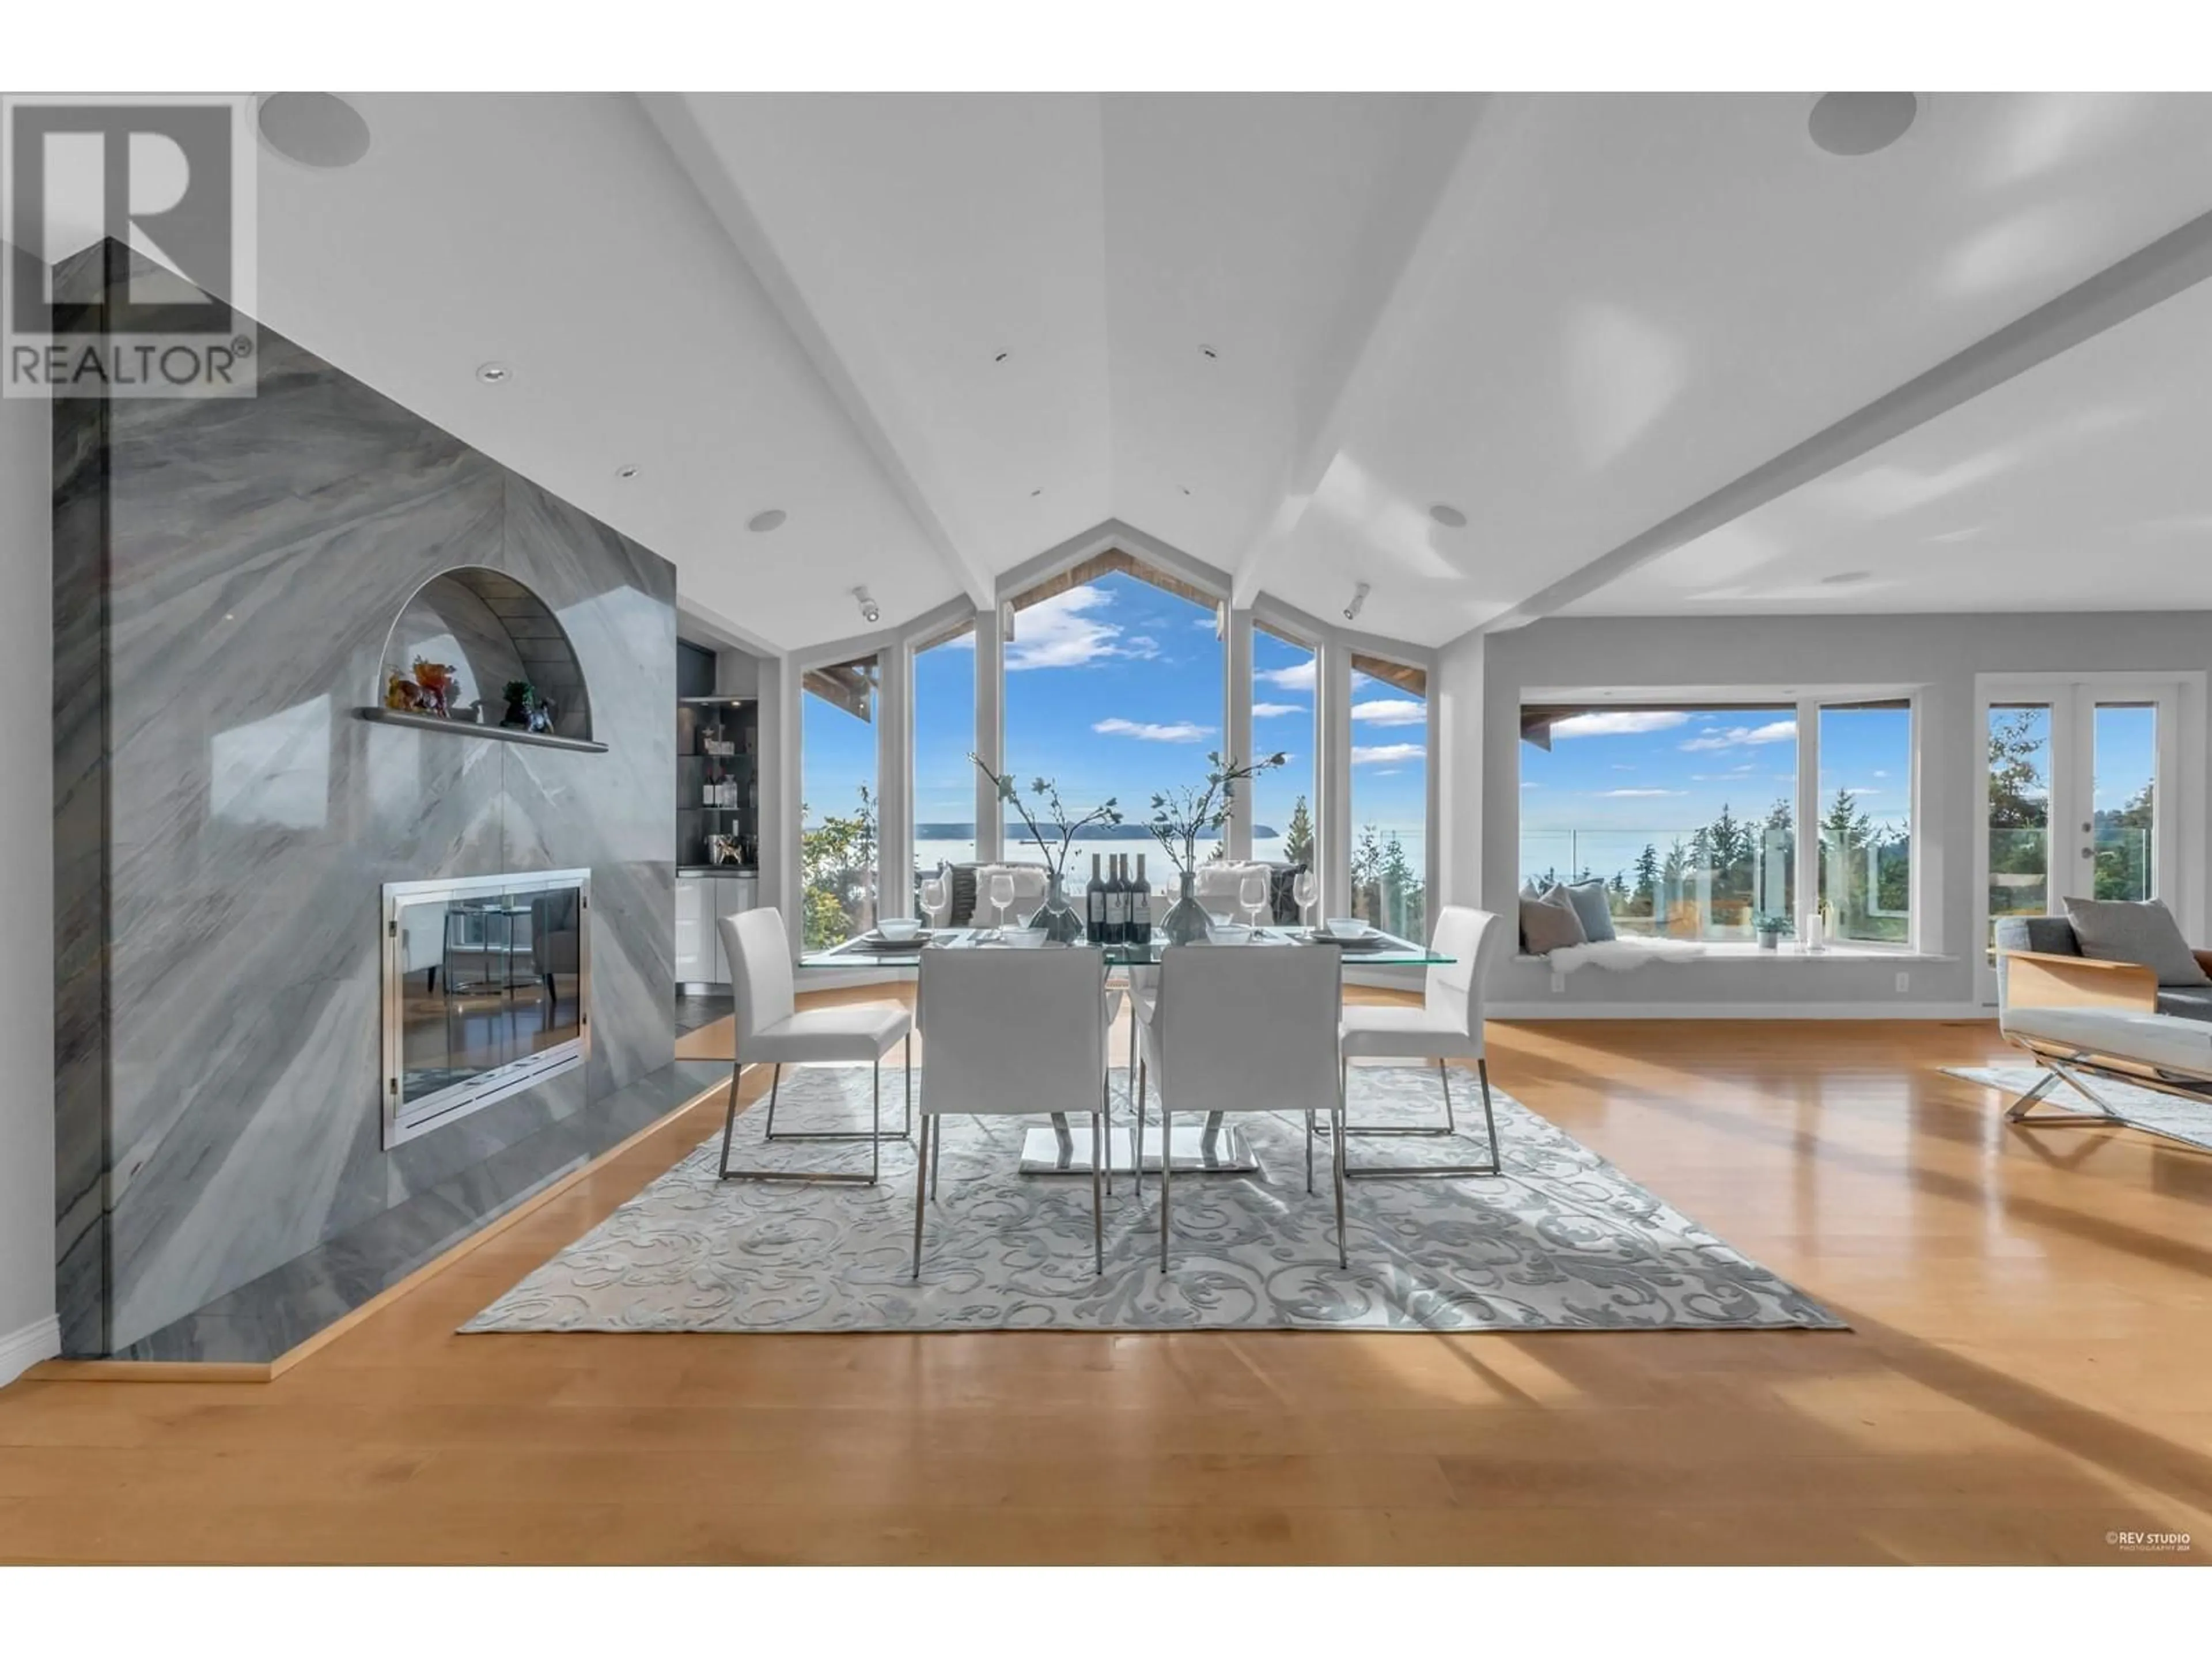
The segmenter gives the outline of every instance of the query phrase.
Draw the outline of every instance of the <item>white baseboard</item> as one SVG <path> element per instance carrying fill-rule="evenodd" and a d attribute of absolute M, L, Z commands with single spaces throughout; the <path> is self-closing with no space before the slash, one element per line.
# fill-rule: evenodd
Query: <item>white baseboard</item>
<path fill-rule="evenodd" d="M 1485 1018 L 1497 1021 L 1609 1020 L 1669 1020 L 1863 1021 L 1867 1020 L 1988 1021 L 1994 1024 L 1996 1010 L 1974 1003 L 1878 1002 L 1579 1003 L 1561 1001 L 1495 1003 L 1486 1007 Z"/>
<path fill-rule="evenodd" d="M 58 1317 L 51 1316 L 13 1332 L 0 1335 L 0 1387 L 6 1386 L 34 1364 L 60 1356 L 61 1348 Z"/>

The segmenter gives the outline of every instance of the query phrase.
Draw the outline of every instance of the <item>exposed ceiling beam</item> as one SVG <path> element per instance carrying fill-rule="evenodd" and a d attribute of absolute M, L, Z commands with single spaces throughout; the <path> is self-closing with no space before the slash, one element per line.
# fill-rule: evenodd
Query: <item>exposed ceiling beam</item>
<path fill-rule="evenodd" d="M 1683 509 L 1594 559 L 1470 631 L 1488 633 L 1518 628 L 1565 607 L 1656 559 L 1844 465 L 2212 276 L 2212 212 L 2187 222 Z"/>
<path fill-rule="evenodd" d="M 751 208 L 708 141 L 684 94 L 647 93 L 637 96 L 679 166 L 729 237 L 916 524 L 975 605 L 987 609 L 993 602 L 994 576 L 981 561 L 963 550 L 963 543 L 932 503 L 850 373 Z"/>
<path fill-rule="evenodd" d="M 1340 451 L 1359 410 L 1383 395 L 1421 323 L 1426 301 L 1453 255 L 1481 222 L 1478 204 L 1528 100 L 1492 93 L 1438 100 L 1431 116 L 1437 141 L 1417 148 L 1417 153 L 1437 158 L 1437 168 L 1410 176 L 1399 192 L 1394 212 L 1381 220 L 1358 282 L 1342 303 L 1330 352 L 1315 379 L 1321 391 L 1305 405 L 1279 492 L 1247 539 L 1232 578 L 1235 604 L 1249 606 L 1270 554 L 1291 537 Z"/>

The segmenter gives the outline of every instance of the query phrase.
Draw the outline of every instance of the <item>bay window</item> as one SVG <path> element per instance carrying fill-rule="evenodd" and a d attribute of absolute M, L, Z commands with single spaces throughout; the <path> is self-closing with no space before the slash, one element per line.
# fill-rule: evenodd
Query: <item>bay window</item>
<path fill-rule="evenodd" d="M 1352 914 L 1399 938 L 1425 941 L 1427 933 L 1429 782 L 1427 675 L 1422 668 L 1356 653 L 1351 658 L 1350 870 Z"/>
<path fill-rule="evenodd" d="M 1256 756 L 1284 751 L 1286 763 L 1261 775 L 1250 784 L 1251 855 L 1255 860 L 1304 866 L 1318 872 L 1317 848 L 1319 725 L 1316 718 L 1318 652 L 1313 647 L 1263 623 L 1253 627 L 1250 746 Z"/>
<path fill-rule="evenodd" d="M 801 865 L 803 948 L 817 951 L 841 944 L 874 926 L 878 872 L 878 702 L 879 659 L 871 656 L 807 669 L 801 673 Z"/>

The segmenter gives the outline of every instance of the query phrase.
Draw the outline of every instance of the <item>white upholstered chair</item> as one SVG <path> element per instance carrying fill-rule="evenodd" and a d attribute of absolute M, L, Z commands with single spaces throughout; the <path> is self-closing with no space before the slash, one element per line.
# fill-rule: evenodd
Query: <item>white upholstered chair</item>
<path fill-rule="evenodd" d="M 1316 1113 L 1327 1111 L 1337 1133 L 1335 1198 L 1340 1264 L 1349 1265 L 1345 1240 L 1341 1072 L 1338 1065 L 1337 1026 L 1341 999 L 1341 955 L 1321 946 L 1225 948 L 1193 945 L 1164 951 L 1158 969 L 1158 1000 L 1139 1030 L 1144 1054 L 1137 1117 L 1140 1164 L 1143 1076 L 1158 1079 L 1163 1142 L 1161 1179 L 1161 1267 L 1167 1271 L 1170 1222 L 1173 1117 L 1176 1113 L 1303 1112 L 1306 1118 L 1308 1191 L 1312 1189 L 1312 1146 Z"/>
<path fill-rule="evenodd" d="M 1103 1273 L 1102 1171 L 1106 1161 L 1106 1068 L 1109 1002 L 1102 994 L 1103 966 L 1100 951 L 1078 947 L 1040 951 L 933 950 L 923 953 L 917 1000 L 929 1051 L 921 1109 L 921 1144 L 917 1164 L 914 1273 L 919 1279 L 926 1198 L 933 1195 L 942 1117 L 951 1115 L 1090 1117 L 1092 1134 L 1091 1174 L 1095 1257 Z"/>
<path fill-rule="evenodd" d="M 1248 919 L 1242 898 L 1242 884 L 1246 874 L 1255 872 L 1269 882 L 1269 899 L 1262 912 L 1263 923 L 1272 922 L 1273 869 L 1267 864 L 1221 860 L 1200 866 L 1194 872 L 1194 896 L 1210 915 L 1231 914 L 1238 922 Z"/>
<path fill-rule="evenodd" d="M 718 924 L 732 975 L 734 996 L 735 1048 L 720 1170 L 720 1178 L 875 1183 L 878 1177 L 883 1133 L 880 1115 L 881 1058 L 902 1041 L 906 1044 L 906 1109 L 903 1127 L 893 1139 L 905 1139 L 912 1129 L 911 1017 L 896 1003 L 866 1003 L 796 1011 L 793 961 L 781 914 L 772 907 L 720 917 Z M 774 1067 L 764 1134 L 767 1140 L 868 1140 L 872 1148 L 869 1173 L 774 1170 L 732 1170 L 729 1162 L 740 1070 L 747 1063 L 769 1063 Z M 872 1067 L 871 1127 L 868 1130 L 775 1132 L 775 1114 L 783 1066 L 809 1063 L 867 1062 Z"/>
<path fill-rule="evenodd" d="M 1466 907 L 1447 906 L 1440 911 L 1431 942 L 1433 953 L 1451 957 L 1450 963 L 1427 968 L 1422 1007 L 1347 1006 L 1342 1011 L 1341 1051 L 1348 1084 L 1349 1062 L 1356 1058 L 1436 1060 L 1443 1101 L 1444 1121 L 1442 1126 L 1357 1125 L 1348 1131 L 1352 1135 L 1453 1135 L 1455 1132 L 1446 1066 L 1447 1060 L 1473 1059 L 1476 1065 L 1491 1153 L 1487 1165 L 1346 1166 L 1349 1177 L 1488 1176 L 1502 1173 L 1485 1053 L 1482 989 L 1488 964 L 1506 931 L 1498 915 Z"/>
<path fill-rule="evenodd" d="M 972 924 L 979 928 L 996 924 L 999 914 L 990 895 L 993 878 L 1000 873 L 1011 875 L 1016 896 L 1006 912 L 1008 925 L 1024 925 L 1042 907 L 1048 894 L 1048 873 L 1042 865 L 1018 863 L 985 864 L 978 867 L 975 907 Z"/>

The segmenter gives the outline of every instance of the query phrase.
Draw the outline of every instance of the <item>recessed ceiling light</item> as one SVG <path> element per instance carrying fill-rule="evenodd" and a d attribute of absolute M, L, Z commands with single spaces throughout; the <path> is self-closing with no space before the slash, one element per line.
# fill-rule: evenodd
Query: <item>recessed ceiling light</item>
<path fill-rule="evenodd" d="M 995 362 L 1003 362 L 1008 359 L 1010 352 L 1004 350 L 1000 350 L 992 360 Z"/>
<path fill-rule="evenodd" d="M 1209 345 L 1201 344 L 1200 349 L 1203 356 L 1210 360 L 1218 359 L 1218 353 L 1215 349 Z"/>
<path fill-rule="evenodd" d="M 1041 496 L 1043 492 L 1042 487 L 1032 489 L 1030 494 L 1032 498 Z"/>
<path fill-rule="evenodd" d="M 1468 520 L 1464 512 L 1451 505 L 1438 502 L 1429 508 L 1429 516 L 1437 524 L 1447 528 L 1456 529 L 1465 527 Z"/>
<path fill-rule="evenodd" d="M 511 371 L 505 364 L 495 362 L 488 362 L 480 365 L 476 371 L 477 378 L 484 384 L 501 384 L 511 378 Z"/>
<path fill-rule="evenodd" d="M 1869 580 L 1872 573 L 1866 570 L 1855 570 L 1832 574 L 1820 579 L 1822 585 L 1835 586 L 1844 586 L 1856 584 Z"/>
<path fill-rule="evenodd" d="M 331 169 L 351 166 L 364 157 L 370 146 L 370 131 L 365 120 L 353 106 L 335 94 L 321 92 L 281 92 L 263 95 L 256 114 L 261 137 L 279 155 L 312 168 Z"/>
<path fill-rule="evenodd" d="M 1808 120 L 1808 133 L 1818 148 L 1834 155 L 1855 157 L 1875 153 L 1896 143 L 1911 127 L 1919 109 L 1917 95 L 1908 92 L 1831 92 L 1820 97 L 1813 106 Z"/>
<path fill-rule="evenodd" d="M 616 477 L 619 479 L 627 481 L 638 476 L 640 469 L 636 464 L 625 464 L 616 469 Z"/>
<path fill-rule="evenodd" d="M 1191 495 L 1192 492 L 1188 486 L 1178 486 L 1182 495 L 1187 497 Z"/>
<path fill-rule="evenodd" d="M 784 509 L 767 509 L 757 514 L 747 520 L 747 529 L 752 532 L 763 533 L 774 531 L 786 522 L 787 515 Z"/>

